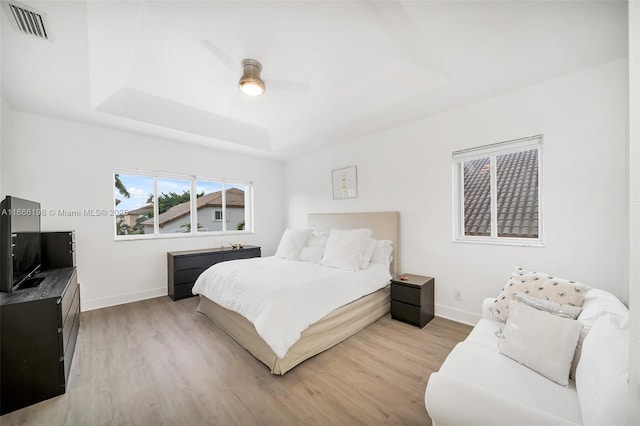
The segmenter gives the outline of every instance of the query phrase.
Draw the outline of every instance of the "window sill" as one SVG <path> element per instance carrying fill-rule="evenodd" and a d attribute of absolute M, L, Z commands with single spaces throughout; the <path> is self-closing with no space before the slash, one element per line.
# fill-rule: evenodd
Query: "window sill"
<path fill-rule="evenodd" d="M 223 232 L 201 232 L 192 234 L 190 233 L 171 233 L 155 235 L 148 234 L 132 235 L 119 235 L 114 238 L 114 242 L 128 241 L 151 240 L 174 239 L 193 238 L 227 236 L 232 236 L 253 235 L 255 232 L 245 231 L 227 231 Z"/>
<path fill-rule="evenodd" d="M 475 238 L 474 239 L 457 237 L 452 240 L 453 243 L 476 244 L 495 245 L 514 246 L 527 247 L 544 248 L 545 246 L 544 242 L 540 240 L 531 241 L 527 241 L 511 239 L 485 239 Z"/>

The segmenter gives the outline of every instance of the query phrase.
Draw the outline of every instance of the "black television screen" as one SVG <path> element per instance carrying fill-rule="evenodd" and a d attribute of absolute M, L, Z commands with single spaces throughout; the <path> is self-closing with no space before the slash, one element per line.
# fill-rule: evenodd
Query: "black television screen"
<path fill-rule="evenodd" d="M 8 195 L 0 205 L 0 232 L 1 256 L 0 267 L 2 271 L 0 282 L 0 292 L 11 292 L 41 268 L 40 203 L 9 196 Z"/>

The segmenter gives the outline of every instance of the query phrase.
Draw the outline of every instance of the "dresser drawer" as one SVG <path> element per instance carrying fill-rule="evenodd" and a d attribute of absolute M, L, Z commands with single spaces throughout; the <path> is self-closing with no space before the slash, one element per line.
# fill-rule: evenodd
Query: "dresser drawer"
<path fill-rule="evenodd" d="M 62 373 L 64 374 L 62 384 L 65 391 L 68 384 L 68 379 L 77 340 L 80 324 L 80 315 L 76 315 L 74 319 L 71 329 L 70 340 L 69 338 L 68 346 L 66 349 L 62 363 Z"/>
<path fill-rule="evenodd" d="M 75 294 L 78 287 L 77 272 L 74 271 L 69 284 L 66 289 L 64 293 L 60 302 L 60 309 L 58 314 L 59 316 L 58 321 L 59 327 L 63 326 L 65 318 L 66 318 L 73 303 Z"/>
<path fill-rule="evenodd" d="M 194 284 L 192 283 L 186 283 L 188 284 L 175 285 L 174 288 L 174 297 L 173 295 L 174 300 L 190 297 L 194 296 L 192 292 L 192 289 Z"/>
<path fill-rule="evenodd" d="M 65 355 L 67 352 L 67 348 L 70 336 L 71 336 L 74 323 L 79 315 L 79 300 L 80 296 L 79 287 L 77 287 L 73 300 L 73 303 L 67 316 L 64 321 L 64 325 L 62 329 L 62 343 L 60 353 Z"/>
<path fill-rule="evenodd" d="M 233 251 L 223 253 L 223 261 L 234 260 L 252 258 L 256 257 L 260 257 L 261 253 L 259 248 L 254 249 L 241 249 Z"/>
<path fill-rule="evenodd" d="M 205 267 L 201 268 L 195 268 L 184 270 L 174 271 L 174 285 L 186 284 L 188 283 L 193 284 L 201 273 L 205 271 L 209 267 Z"/>
<path fill-rule="evenodd" d="M 421 305 L 421 288 L 412 287 L 400 284 L 394 282 L 391 286 L 391 299 L 397 301 L 419 306 Z"/>
<path fill-rule="evenodd" d="M 222 253 L 206 253 L 204 254 L 198 254 L 179 256 L 174 256 L 174 269 L 176 272 L 183 269 L 187 269 L 207 267 L 219 262 L 223 260 L 223 256 Z"/>

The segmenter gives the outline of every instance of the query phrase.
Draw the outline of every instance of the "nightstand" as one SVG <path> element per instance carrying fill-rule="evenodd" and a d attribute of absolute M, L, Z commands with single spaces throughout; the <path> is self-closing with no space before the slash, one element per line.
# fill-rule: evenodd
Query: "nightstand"
<path fill-rule="evenodd" d="M 434 278 L 424 276 L 409 274 L 401 274 L 407 280 L 401 280 L 399 275 L 391 280 L 391 312 L 392 318 L 423 328 L 434 316 Z"/>

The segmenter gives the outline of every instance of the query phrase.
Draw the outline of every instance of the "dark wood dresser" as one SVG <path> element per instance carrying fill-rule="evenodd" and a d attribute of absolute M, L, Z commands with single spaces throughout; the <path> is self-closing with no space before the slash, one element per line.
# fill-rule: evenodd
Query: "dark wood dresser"
<path fill-rule="evenodd" d="M 225 247 L 214 249 L 208 249 L 172 252 L 167 252 L 168 262 L 168 294 L 174 301 L 193 296 L 192 291 L 193 285 L 200 274 L 209 267 L 220 262 L 232 260 L 261 257 L 261 248 L 256 246 L 246 246 L 241 249 L 233 249 L 230 247 Z"/>
<path fill-rule="evenodd" d="M 391 280 L 391 314 L 393 318 L 423 328 L 434 316 L 434 278 L 424 276 L 409 274 L 403 274 Z M 399 279 L 406 276 L 406 280 Z"/>
<path fill-rule="evenodd" d="M 29 288 L 20 288 L 10 293 L 0 293 L 1 392 L 0 413 L 4 414 L 64 393 L 66 389 L 80 323 L 80 295 L 75 266 L 45 270 L 35 277 L 43 279 L 37 287 Z"/>

